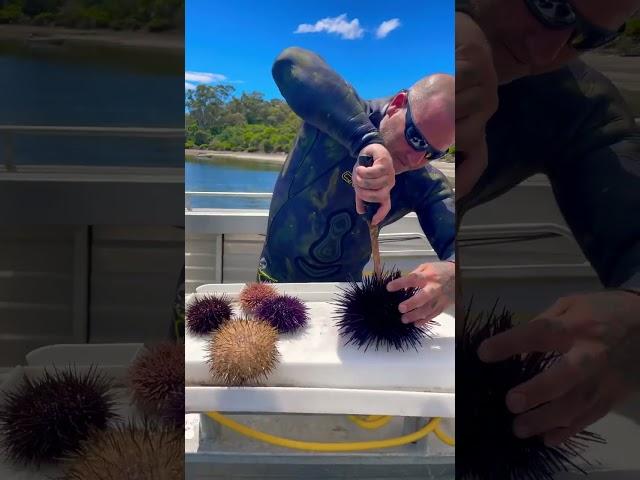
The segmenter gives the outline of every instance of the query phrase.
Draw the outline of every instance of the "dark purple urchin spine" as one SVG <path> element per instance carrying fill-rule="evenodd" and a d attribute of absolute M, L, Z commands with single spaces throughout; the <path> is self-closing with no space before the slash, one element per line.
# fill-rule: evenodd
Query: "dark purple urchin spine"
<path fill-rule="evenodd" d="M 308 310 L 305 304 L 299 299 L 295 297 L 287 295 L 279 295 L 279 296 L 263 300 L 256 310 L 256 316 L 261 319 L 269 323 L 278 330 L 279 333 L 291 333 L 296 331 L 305 326 L 308 321 Z"/>
<path fill-rule="evenodd" d="M 404 350 L 410 348 L 416 349 L 421 345 L 423 337 L 430 337 L 432 328 L 438 322 L 432 321 L 421 327 L 417 327 L 414 323 L 404 324 L 401 320 L 401 314 L 398 309 L 399 304 L 412 297 L 417 290 L 413 289 L 389 292 L 386 287 L 389 282 L 400 277 L 400 271 L 393 270 L 388 272 L 384 271 L 379 275 L 365 276 L 361 282 L 352 282 L 343 289 L 336 301 L 336 323 L 339 328 L 340 335 L 347 338 L 346 344 L 353 344 L 360 348 L 364 347 L 365 351 L 373 345 L 377 351 L 382 346 L 388 350 L 392 347 L 398 350 Z"/>
<path fill-rule="evenodd" d="M 465 480 L 479 479 L 530 480 L 553 480 L 555 474 L 572 468 L 581 471 L 576 462 L 582 461 L 588 464 L 583 455 L 590 443 L 605 443 L 601 437 L 586 431 L 580 433 L 559 447 L 547 447 L 541 438 L 520 439 L 513 434 L 513 423 L 515 416 L 506 408 L 505 399 L 510 389 L 528 380 L 550 366 L 558 357 L 553 354 L 530 354 L 523 357 L 514 357 L 499 363 L 484 363 L 478 358 L 477 349 L 485 339 L 512 328 L 512 314 L 505 310 L 497 314 L 495 308 L 486 315 L 481 313 L 472 318 L 470 308 L 466 311 L 461 335 L 456 336 L 456 400 L 457 419 L 456 436 L 456 477 Z"/>
<path fill-rule="evenodd" d="M 38 465 L 63 459 L 77 452 L 81 444 L 94 430 L 104 430 L 116 416 L 114 412 L 114 401 L 110 392 L 110 383 L 94 368 L 83 374 L 79 373 L 75 370 L 54 370 L 52 374 L 46 370 L 42 377 L 35 380 L 26 379 L 15 391 L 6 394 L 4 404 L 0 410 L 0 432 L 4 452 L 9 459 L 16 463 Z"/>
<path fill-rule="evenodd" d="M 233 313 L 230 300 L 226 295 L 219 296 L 213 295 L 205 295 L 197 298 L 188 305 L 186 312 L 187 327 L 193 335 L 204 336 L 219 328 L 223 323 L 230 319 Z"/>

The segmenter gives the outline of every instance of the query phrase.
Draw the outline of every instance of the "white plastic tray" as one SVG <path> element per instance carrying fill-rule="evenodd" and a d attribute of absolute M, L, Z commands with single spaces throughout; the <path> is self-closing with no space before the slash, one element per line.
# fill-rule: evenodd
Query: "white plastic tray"
<path fill-rule="evenodd" d="M 85 365 L 97 364 L 104 365 L 116 365 L 125 366 L 130 364 L 135 358 L 143 347 L 142 343 L 111 343 L 107 344 L 60 344 L 44 346 L 30 352 L 25 356 L 27 365 L 33 366 L 44 365 L 68 364 Z"/>
<path fill-rule="evenodd" d="M 279 291 L 295 295 L 305 302 L 310 310 L 310 323 L 304 331 L 293 335 L 282 335 L 278 343 L 281 359 L 277 368 L 261 387 L 225 387 L 215 386 L 205 360 L 206 339 L 186 335 L 185 374 L 187 387 L 186 410 L 192 412 L 215 410 L 234 412 L 260 412 L 381 414 L 411 416 L 455 416 L 455 357 L 453 308 L 435 319 L 441 324 L 434 329 L 434 338 L 425 340 L 419 350 L 395 351 L 369 349 L 365 352 L 351 345 L 345 346 L 345 340 L 339 336 L 333 319 L 334 307 L 332 303 L 343 284 L 311 283 L 307 284 L 274 284 Z M 202 285 L 186 302 L 191 302 L 196 296 L 208 293 L 227 293 L 234 301 L 245 284 Z"/>

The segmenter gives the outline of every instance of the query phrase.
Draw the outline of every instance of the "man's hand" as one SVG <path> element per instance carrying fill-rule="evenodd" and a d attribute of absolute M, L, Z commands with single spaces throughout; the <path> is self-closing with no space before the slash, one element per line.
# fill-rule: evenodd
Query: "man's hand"
<path fill-rule="evenodd" d="M 485 134 L 486 123 L 496 111 L 498 106 L 497 90 L 498 86 L 497 76 L 494 69 L 491 48 L 483 32 L 471 17 L 463 13 L 456 13 L 456 37 L 455 42 L 456 72 L 456 195 L 459 199 L 469 193 L 485 169 L 488 161 Z"/>
<path fill-rule="evenodd" d="M 364 201 L 381 204 L 378 210 L 374 216 L 371 224 L 376 225 L 382 221 L 391 209 L 390 192 L 395 184 L 395 172 L 391 155 L 387 149 L 381 144 L 370 144 L 362 149 L 359 155 L 368 155 L 373 157 L 373 163 L 371 167 L 355 166 L 352 173 L 352 180 L 356 196 L 356 209 L 359 214 L 365 214 Z"/>
<path fill-rule="evenodd" d="M 640 296 L 620 291 L 606 291 L 561 298 L 550 308 L 534 320 L 488 339 L 481 344 L 478 353 L 481 360 L 489 362 L 501 361 L 512 356 L 532 352 L 557 352 L 564 354 L 551 367 L 528 381 L 515 387 L 507 394 L 506 403 L 510 411 L 518 415 L 514 422 L 514 434 L 522 439 L 540 434 L 548 445 L 556 446 L 583 430 L 608 413 L 614 405 L 635 388 L 640 388 Z"/>
<path fill-rule="evenodd" d="M 399 310 L 402 314 L 402 322 L 407 323 L 415 322 L 416 326 L 422 326 L 441 313 L 455 300 L 455 263 L 447 262 L 424 263 L 408 275 L 389 282 L 387 289 L 391 292 L 409 288 L 419 288 L 416 294 L 399 305 Z"/>

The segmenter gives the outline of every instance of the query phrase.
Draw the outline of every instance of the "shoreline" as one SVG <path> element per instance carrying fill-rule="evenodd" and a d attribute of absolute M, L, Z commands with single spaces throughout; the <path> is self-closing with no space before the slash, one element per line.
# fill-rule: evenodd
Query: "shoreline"
<path fill-rule="evenodd" d="M 288 155 L 282 154 L 258 153 L 223 151 L 200 150 L 194 149 L 185 149 L 185 156 L 191 156 L 200 159 L 211 159 L 212 164 L 216 162 L 212 157 L 242 161 L 250 163 L 260 163 L 262 162 L 277 165 L 283 165 Z M 455 181 L 455 164 L 446 162 L 434 161 L 433 166 L 440 170 L 450 181 Z"/>
<path fill-rule="evenodd" d="M 34 26 L 28 25 L 3 25 L 0 29 L 0 40 L 21 41 L 34 45 L 40 45 L 89 44 L 118 47 L 155 48 L 174 50 L 182 50 L 184 46 L 184 33 L 178 32 L 155 33 L 136 31 L 120 31 L 105 29 L 75 29 L 64 27 Z"/>
<path fill-rule="evenodd" d="M 194 149 L 185 149 L 185 155 L 192 156 L 201 159 L 205 159 L 215 157 L 226 159 L 230 159 L 251 162 L 261 162 L 279 165 L 283 165 L 288 155 L 284 154 L 258 153 L 226 151 L 198 150 Z"/>

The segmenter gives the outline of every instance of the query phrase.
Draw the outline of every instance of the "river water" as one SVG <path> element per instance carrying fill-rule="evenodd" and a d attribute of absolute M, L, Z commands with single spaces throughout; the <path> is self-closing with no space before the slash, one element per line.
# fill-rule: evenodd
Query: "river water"
<path fill-rule="evenodd" d="M 281 166 L 258 161 L 250 162 L 243 160 L 233 160 L 214 157 L 205 160 L 197 159 L 193 157 L 186 157 L 185 168 L 185 191 L 230 192 L 272 192 Z M 191 208 L 269 208 L 270 199 L 240 198 L 216 198 L 191 196 Z"/>
<path fill-rule="evenodd" d="M 182 128 L 184 124 L 184 69 L 182 52 L 178 50 L 67 44 L 58 45 L 25 40 L 0 42 L 0 125 L 138 127 Z M 18 165 L 160 166 L 165 167 L 182 167 L 184 160 L 182 139 L 155 138 L 142 139 L 68 135 L 60 136 L 28 133 L 16 135 L 11 139 L 14 161 Z M 0 137 L 0 144 L 7 140 Z"/>

